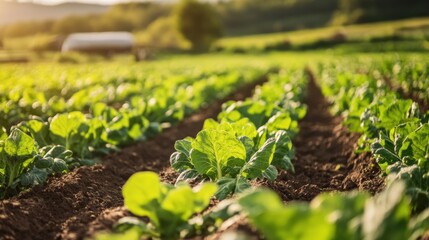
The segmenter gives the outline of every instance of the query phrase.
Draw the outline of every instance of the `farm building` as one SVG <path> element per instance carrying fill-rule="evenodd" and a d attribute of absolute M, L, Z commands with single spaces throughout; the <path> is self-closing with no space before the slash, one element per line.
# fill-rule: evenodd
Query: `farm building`
<path fill-rule="evenodd" d="M 96 32 L 94 33 L 74 33 L 69 35 L 65 40 L 62 46 L 62 52 L 69 52 L 73 51 L 80 52 L 92 53 L 109 54 L 120 52 L 132 52 L 134 45 L 134 38 L 132 34 L 128 32 Z"/>

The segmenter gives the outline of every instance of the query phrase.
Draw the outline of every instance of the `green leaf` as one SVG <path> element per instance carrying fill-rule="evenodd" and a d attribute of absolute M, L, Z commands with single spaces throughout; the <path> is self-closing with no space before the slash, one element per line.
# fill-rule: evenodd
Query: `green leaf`
<path fill-rule="evenodd" d="M 421 238 L 425 233 L 427 234 L 429 227 L 429 208 L 425 209 L 424 211 L 410 220 L 409 224 L 409 228 L 411 233 L 411 237 L 409 239 L 413 240 Z"/>
<path fill-rule="evenodd" d="M 206 129 L 198 133 L 196 139 L 192 142 L 191 161 L 195 168 L 200 174 L 208 176 L 210 179 L 214 180 L 218 179 L 232 171 L 237 167 L 241 168 L 245 163 L 246 155 L 246 151 L 243 145 L 235 136 L 234 132 L 214 129 Z"/>
<path fill-rule="evenodd" d="M 217 199 L 222 200 L 226 198 L 230 195 L 234 193 L 236 185 L 236 178 L 226 177 L 224 177 L 220 179 L 215 183 L 218 185 L 218 189 L 215 195 Z"/>
<path fill-rule="evenodd" d="M 244 179 L 239 176 L 235 177 L 237 178 L 228 177 L 224 177 L 217 181 L 216 184 L 218 185 L 218 189 L 215 195 L 217 199 L 222 200 L 228 197 L 229 195 L 234 194 L 240 193 L 246 190 L 251 187 L 250 183 L 245 179 Z"/>
<path fill-rule="evenodd" d="M 286 131 L 278 131 L 275 135 L 276 143 L 274 155 L 271 164 L 281 169 L 293 171 L 292 172 L 296 171 L 295 170 L 292 161 L 294 154 L 292 143 L 292 142 Z"/>
<path fill-rule="evenodd" d="M 170 163 L 173 168 L 178 171 L 181 172 L 191 168 L 193 168 L 190 157 L 190 152 L 192 148 L 190 139 L 182 139 L 184 140 L 179 140 L 175 142 L 175 146 L 176 152 L 173 153 L 170 157 Z"/>
<path fill-rule="evenodd" d="M 47 172 L 44 170 L 36 168 L 33 168 L 28 172 L 22 175 L 19 179 L 22 186 L 26 187 L 39 185 L 45 182 L 48 176 Z"/>
<path fill-rule="evenodd" d="M 72 157 L 73 153 L 72 151 L 68 150 L 63 146 L 59 145 L 54 145 L 45 155 L 44 157 L 48 157 L 65 159 L 71 157 Z"/>
<path fill-rule="evenodd" d="M 188 180 L 188 179 L 192 180 L 198 178 L 200 176 L 198 172 L 194 169 L 187 169 L 183 171 L 182 171 L 176 180 L 176 184 L 182 181 Z"/>
<path fill-rule="evenodd" d="M 243 208 L 250 216 L 255 217 L 265 212 L 270 211 L 275 211 L 279 209 L 283 208 L 283 204 L 281 200 L 277 194 L 270 190 L 260 189 L 256 190 L 242 196 L 238 200 L 238 202 Z"/>
<path fill-rule="evenodd" d="M 26 122 L 25 121 L 25 126 L 28 128 L 29 132 L 38 144 L 40 148 L 44 146 L 49 145 L 49 127 L 47 123 L 37 119 L 33 119 Z"/>
<path fill-rule="evenodd" d="M 380 142 L 376 141 L 371 146 L 371 152 L 376 156 L 377 160 L 377 162 L 381 164 L 385 163 L 392 164 L 401 160 L 396 154 L 383 147 Z"/>
<path fill-rule="evenodd" d="M 241 118 L 241 119 L 230 124 L 236 133 L 237 138 L 238 137 L 245 136 L 251 139 L 254 139 L 257 135 L 258 134 L 255 126 L 248 118 Z"/>
<path fill-rule="evenodd" d="M 61 137 L 65 139 L 69 137 L 73 132 L 76 132 L 79 127 L 86 119 L 84 114 L 80 112 L 69 112 L 71 113 L 59 114 L 58 114 L 51 120 L 50 125 L 50 131 L 55 135 Z"/>
<path fill-rule="evenodd" d="M 257 178 L 262 176 L 262 175 L 267 169 L 270 165 L 273 157 L 276 140 L 273 138 L 269 138 L 265 143 L 256 153 L 254 153 L 250 160 L 246 163 L 242 170 L 242 176 L 246 178 L 251 179 Z"/>
<path fill-rule="evenodd" d="M 262 174 L 262 176 L 270 181 L 272 181 L 276 180 L 276 179 L 278 175 L 278 171 L 276 167 L 272 165 L 270 165 Z"/>
<path fill-rule="evenodd" d="M 124 204 L 127 209 L 135 215 L 140 216 L 145 216 L 149 217 L 151 221 L 155 226 L 159 226 L 159 220 L 156 211 L 156 209 L 160 208 L 160 203 L 165 187 L 161 185 L 158 175 L 152 172 L 140 172 L 132 175 L 128 180 L 123 187 L 122 192 L 124 199 Z"/>
<path fill-rule="evenodd" d="M 293 121 L 289 114 L 288 113 L 284 113 L 278 112 L 278 113 L 271 117 L 266 124 L 267 126 L 268 131 L 270 134 L 279 130 L 289 130 L 291 127 L 293 123 Z"/>
<path fill-rule="evenodd" d="M 244 196 L 239 199 L 239 203 L 248 214 L 252 224 L 269 240 L 286 239 L 314 239 L 315 235 L 319 239 L 333 239 L 334 235 L 334 226 L 329 222 L 327 217 L 324 212 L 309 208 L 309 206 L 304 203 L 295 203 L 284 207 L 281 201 L 277 195 L 271 191 L 265 190 L 260 190 Z M 309 231 L 309 226 L 311 226 L 311 231 Z"/>
<path fill-rule="evenodd" d="M 178 186 L 178 187 L 169 191 L 162 203 L 161 207 L 166 211 L 172 213 L 175 217 L 179 218 L 184 221 L 190 218 L 193 214 L 201 211 L 205 209 L 208 205 L 210 201 L 211 196 L 215 193 L 217 188 L 215 184 L 211 183 L 205 183 L 200 186 L 194 190 L 189 187 L 190 186 L 184 185 Z"/>
<path fill-rule="evenodd" d="M 380 112 L 380 114 L 379 118 L 380 122 L 376 124 L 377 127 L 386 129 L 390 129 L 402 123 L 417 121 L 418 119 L 413 117 L 409 117 L 408 114 L 411 109 L 413 104 L 412 100 L 397 100 L 386 108 L 385 110 Z"/>
<path fill-rule="evenodd" d="M 211 118 L 204 120 L 203 130 L 208 129 L 217 129 L 219 127 L 220 123 L 219 123 L 215 120 Z"/>
<path fill-rule="evenodd" d="M 375 197 L 368 200 L 365 207 L 365 211 L 363 215 L 363 227 L 362 229 L 365 239 L 408 239 L 407 229 L 410 213 L 408 202 L 404 197 L 405 185 L 401 182 L 395 182 L 388 187 L 385 191 Z"/>
<path fill-rule="evenodd" d="M 420 166 L 424 167 L 428 172 L 429 168 L 429 164 L 425 164 L 429 156 L 429 123 L 424 124 L 413 132 L 408 135 L 404 140 L 401 148 L 399 151 L 399 156 L 403 157 L 408 156 L 416 160 L 416 162 L 421 162 Z"/>
<path fill-rule="evenodd" d="M 311 201 L 310 207 L 314 210 L 320 210 L 324 212 L 335 229 L 335 239 L 364 239 L 360 231 L 361 225 L 360 219 L 363 213 L 367 199 L 370 197 L 368 193 L 355 191 L 354 192 L 342 193 L 325 193 L 318 195 L 315 199 Z"/>
<path fill-rule="evenodd" d="M 64 173 L 68 171 L 68 167 L 66 162 L 62 159 L 58 158 L 54 158 L 53 161 L 52 170 L 57 173 Z"/>
<path fill-rule="evenodd" d="M 34 162 L 36 167 L 40 169 L 51 168 L 54 162 L 54 161 L 52 157 L 45 157 L 37 156 Z"/>
<path fill-rule="evenodd" d="M 8 161 L 15 162 L 12 164 L 21 164 L 25 161 L 33 157 L 36 152 L 36 148 L 34 139 L 17 128 L 13 128 L 9 137 L 4 140 L 3 150 L 8 157 Z"/>
<path fill-rule="evenodd" d="M 254 153 L 255 152 L 254 147 L 254 142 L 249 137 L 245 136 L 241 136 L 240 138 L 239 136 L 239 141 L 243 144 L 246 150 L 246 161 L 250 160 L 251 157 Z"/>
<path fill-rule="evenodd" d="M 0 141 L 6 139 L 8 137 L 6 129 L 4 127 L 0 127 Z"/>

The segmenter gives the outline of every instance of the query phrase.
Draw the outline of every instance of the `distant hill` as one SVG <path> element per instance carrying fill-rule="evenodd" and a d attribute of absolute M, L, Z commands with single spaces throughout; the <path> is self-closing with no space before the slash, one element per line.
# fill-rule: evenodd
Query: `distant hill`
<path fill-rule="evenodd" d="M 0 26 L 7 24 L 12 23 L 23 21 L 41 20 L 52 19 L 56 19 L 71 15 L 83 15 L 95 13 L 102 13 L 106 11 L 110 6 L 98 5 L 94 4 L 74 3 L 67 3 L 56 5 L 45 5 L 30 3 L 7 2 L 2 0 L 0 0 Z"/>

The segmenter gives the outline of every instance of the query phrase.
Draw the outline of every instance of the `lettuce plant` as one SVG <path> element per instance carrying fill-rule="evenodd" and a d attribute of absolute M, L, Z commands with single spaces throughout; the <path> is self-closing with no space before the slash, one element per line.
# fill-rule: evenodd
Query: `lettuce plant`
<path fill-rule="evenodd" d="M 0 141 L 0 194 L 5 195 L 7 190 L 12 188 L 13 190 L 15 183 L 16 179 L 25 171 L 27 166 L 33 161 L 35 156 L 37 152 L 37 148 L 34 139 L 17 128 L 13 128 L 9 137 L 5 139 Z"/>
<path fill-rule="evenodd" d="M 123 194 L 125 207 L 136 216 L 141 217 L 147 217 L 149 222 L 144 221 L 139 218 L 131 217 L 124 218 L 120 220 L 116 229 L 121 233 L 104 235 L 99 235 L 97 239 L 112 239 L 115 237 L 119 239 L 126 237 L 131 237 L 135 239 L 139 239 L 143 236 L 150 237 L 157 239 L 179 239 L 181 233 L 189 229 L 191 225 L 188 221 L 193 215 L 202 212 L 209 204 L 211 199 L 217 188 L 215 184 L 211 183 L 205 183 L 193 189 L 188 184 L 182 184 L 175 187 L 168 184 L 161 183 L 157 174 L 152 172 L 140 172 L 132 175 L 123 187 Z"/>
<path fill-rule="evenodd" d="M 293 166 L 291 160 L 293 153 L 291 140 L 285 131 L 279 131 L 272 137 L 266 139 L 266 130 L 257 132 L 252 124 L 247 121 L 242 121 L 230 124 L 226 122 L 218 123 L 212 120 L 207 120 L 203 130 L 198 133 L 195 139 L 187 138 L 182 140 L 176 141 L 175 147 L 177 151 L 171 155 L 170 161 L 173 168 L 181 173 L 178 178 L 178 182 L 187 179 L 193 179 L 197 178 L 208 179 L 218 184 L 219 188 L 216 194 L 217 199 L 223 199 L 232 194 L 241 192 L 251 186 L 248 180 L 258 178 L 266 178 L 270 180 L 275 180 L 277 176 L 279 168 L 293 171 Z"/>

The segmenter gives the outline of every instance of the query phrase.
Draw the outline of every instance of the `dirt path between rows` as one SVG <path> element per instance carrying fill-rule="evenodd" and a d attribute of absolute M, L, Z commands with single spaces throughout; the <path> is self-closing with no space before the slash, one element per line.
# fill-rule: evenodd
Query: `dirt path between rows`
<path fill-rule="evenodd" d="M 148 170 L 162 173 L 163 180 L 173 180 L 176 175 L 168 174 L 169 158 L 174 149 L 174 144 L 176 140 L 189 136 L 194 136 L 202 128 L 204 120 L 208 118 L 215 118 L 220 111 L 222 103 L 228 100 L 242 100 L 252 95 L 254 87 L 266 81 L 265 77 L 252 84 L 246 86 L 222 100 L 212 104 L 207 108 L 191 116 L 178 125 L 166 130 L 153 139 L 125 148 L 119 152 L 105 157 L 101 164 L 89 167 L 82 167 L 63 176 L 51 178 L 44 186 L 35 187 L 12 198 L 0 202 L 0 239 L 17 239 L 21 240 L 32 239 L 48 240 L 53 239 L 82 239 L 89 234 L 97 230 L 111 226 L 113 222 L 123 216 L 124 212 L 121 208 L 123 201 L 121 193 L 121 188 L 130 175 L 138 171 Z"/>
<path fill-rule="evenodd" d="M 320 88 L 316 85 L 315 80 L 311 72 L 309 72 L 310 81 L 308 87 L 305 102 L 308 107 L 308 112 L 305 118 L 299 122 L 300 131 L 293 141 L 296 153 L 293 163 L 295 167 L 295 174 L 283 171 L 275 182 L 269 182 L 265 181 L 261 184 L 269 187 L 277 191 L 285 201 L 300 200 L 309 201 L 321 192 L 334 191 L 346 191 L 354 189 L 365 190 L 374 193 L 382 190 L 384 181 L 380 176 L 380 170 L 378 166 L 372 158 L 370 153 L 366 153 L 357 155 L 354 152 L 359 135 L 355 133 L 350 133 L 342 124 L 343 119 L 339 116 L 332 116 L 329 112 L 329 104 L 322 94 Z"/>

